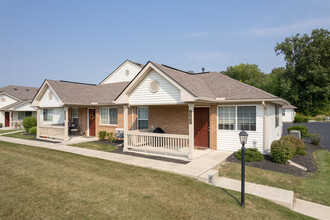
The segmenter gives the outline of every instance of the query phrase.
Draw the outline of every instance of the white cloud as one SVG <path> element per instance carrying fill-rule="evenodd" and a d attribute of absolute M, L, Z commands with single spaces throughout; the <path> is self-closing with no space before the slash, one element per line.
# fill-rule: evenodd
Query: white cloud
<path fill-rule="evenodd" d="M 207 37 L 209 34 L 206 32 L 196 32 L 192 33 L 188 33 L 187 36 L 190 38 L 196 38 Z"/>
<path fill-rule="evenodd" d="M 250 29 L 240 33 L 243 34 L 247 34 L 252 36 L 261 37 L 279 35 L 285 35 L 295 33 L 302 31 L 305 31 L 311 29 L 322 28 L 326 28 L 330 27 L 330 18 L 317 18 L 315 19 L 309 19 L 297 22 L 287 25 L 280 26 L 274 27 L 270 27 L 260 28 Z"/>

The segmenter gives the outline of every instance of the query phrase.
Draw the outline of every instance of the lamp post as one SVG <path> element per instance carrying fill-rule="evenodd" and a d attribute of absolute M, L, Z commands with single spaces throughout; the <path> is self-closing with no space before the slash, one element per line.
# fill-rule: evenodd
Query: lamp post
<path fill-rule="evenodd" d="M 241 165 L 241 207 L 244 207 L 245 205 L 245 144 L 247 143 L 248 135 L 246 131 L 242 130 L 239 134 L 240 142 L 242 145 L 241 151 L 242 155 L 241 156 L 242 160 Z"/>

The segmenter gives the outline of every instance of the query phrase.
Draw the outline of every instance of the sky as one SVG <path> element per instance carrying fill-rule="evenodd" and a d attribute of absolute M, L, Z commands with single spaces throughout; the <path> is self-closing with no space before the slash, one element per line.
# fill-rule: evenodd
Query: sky
<path fill-rule="evenodd" d="M 128 59 L 140 63 L 145 63 L 149 60 L 187 71 L 191 70 L 199 73 L 204 66 L 206 71 L 223 71 L 229 66 L 245 63 L 257 64 L 263 72 L 268 73 L 275 67 L 286 66 L 282 55 L 277 56 L 274 49 L 277 43 L 282 41 L 286 38 L 297 34 L 310 34 L 313 29 L 320 28 L 330 29 L 330 0 L 284 0 L 238 1 L 234 0 L 218 1 L 173 1 L 169 0 L 163 1 L 140 1 L 63 0 L 0 0 L 0 87 L 8 85 L 16 85 L 40 87 L 44 79 L 64 80 L 91 83 L 98 83 L 102 80 L 123 62 Z"/>

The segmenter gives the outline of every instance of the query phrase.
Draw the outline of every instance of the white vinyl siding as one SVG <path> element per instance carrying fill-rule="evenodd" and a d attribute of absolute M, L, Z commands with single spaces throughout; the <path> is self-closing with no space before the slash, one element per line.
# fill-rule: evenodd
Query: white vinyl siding
<path fill-rule="evenodd" d="M 117 125 L 117 119 L 118 121 L 117 112 L 117 108 L 101 108 L 100 111 L 100 124 L 103 125 Z"/>
<path fill-rule="evenodd" d="M 102 84 L 114 83 L 121 82 L 131 81 L 138 73 L 141 69 L 141 67 L 136 66 L 129 62 L 127 62 L 112 73 L 111 74 Z M 126 73 L 127 69 L 129 74 L 127 75 Z"/>
<path fill-rule="evenodd" d="M 137 120 L 137 125 L 138 129 L 148 129 L 148 107 L 138 107 L 137 112 L 138 115 Z"/>
<path fill-rule="evenodd" d="M 269 147 L 270 147 L 272 142 L 281 138 L 282 134 L 282 116 L 283 115 L 279 114 L 279 126 L 276 127 L 276 122 L 275 105 L 273 104 L 268 104 L 267 107 L 268 133 L 268 139 Z M 279 110 L 280 113 L 281 109 L 281 107 Z"/>
<path fill-rule="evenodd" d="M 180 103 L 181 99 L 181 94 L 179 89 L 166 79 L 154 70 L 152 70 L 140 83 L 131 93 L 129 99 L 129 103 L 133 105 L 157 104 L 175 104 Z M 155 81 L 153 80 L 157 80 L 160 86 L 158 92 L 154 93 L 150 91 L 150 82 Z"/>
<path fill-rule="evenodd" d="M 44 108 L 51 108 L 62 107 L 63 105 L 63 104 L 57 95 L 51 90 L 53 89 L 48 88 L 47 89 L 42 96 L 39 103 L 39 107 Z M 49 93 L 52 93 L 53 95 L 52 99 L 49 99 Z"/>
<path fill-rule="evenodd" d="M 263 131 L 264 127 L 263 122 L 263 117 L 264 111 L 263 106 L 258 104 L 259 105 L 252 105 L 256 107 L 256 130 L 254 131 L 247 131 L 248 135 L 248 140 L 246 146 L 247 148 L 256 147 L 259 151 L 263 153 L 264 151 L 264 146 Z M 238 129 L 234 130 L 223 130 L 217 129 L 217 149 L 221 151 L 228 151 L 232 152 L 241 149 L 241 146 L 238 135 L 241 130 Z M 249 105 L 237 105 L 237 107 L 240 106 L 251 106 Z M 219 107 L 218 109 L 218 118 L 219 116 Z M 227 106 L 225 105 L 220 105 L 223 106 Z"/>
<path fill-rule="evenodd" d="M 285 115 L 282 115 L 282 121 L 285 122 L 293 122 L 294 118 L 296 114 L 294 109 L 284 109 L 281 111 L 285 112 Z"/>

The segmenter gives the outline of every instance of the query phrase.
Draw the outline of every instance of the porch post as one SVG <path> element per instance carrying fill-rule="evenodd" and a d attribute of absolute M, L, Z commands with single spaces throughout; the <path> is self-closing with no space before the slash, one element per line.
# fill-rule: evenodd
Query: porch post
<path fill-rule="evenodd" d="M 64 107 L 64 112 L 65 116 L 63 117 L 65 117 L 64 124 L 64 141 L 67 142 L 69 141 L 68 130 L 68 107 Z"/>
<path fill-rule="evenodd" d="M 128 130 L 128 106 L 126 105 L 123 106 L 124 114 L 124 144 L 123 151 L 127 151 L 128 149 L 128 138 L 127 134 Z"/>
<path fill-rule="evenodd" d="M 40 109 L 38 106 L 37 111 L 37 133 L 36 138 L 38 139 L 40 136 Z"/>
<path fill-rule="evenodd" d="M 15 125 L 13 123 L 13 117 L 12 119 L 13 115 L 11 110 L 9 113 L 9 126 L 11 130 Z"/>
<path fill-rule="evenodd" d="M 189 159 L 193 159 L 194 145 L 194 104 L 188 104 L 189 108 L 188 114 L 189 120 L 189 150 L 188 157 Z"/>

